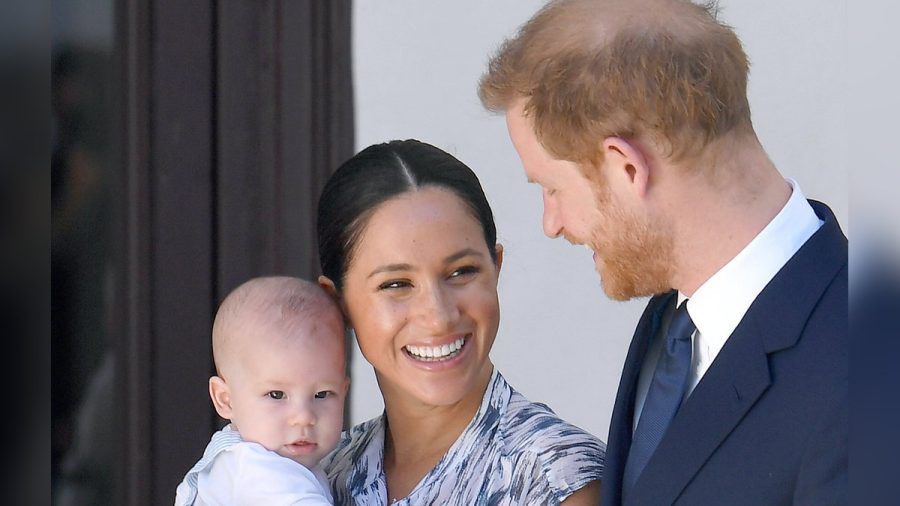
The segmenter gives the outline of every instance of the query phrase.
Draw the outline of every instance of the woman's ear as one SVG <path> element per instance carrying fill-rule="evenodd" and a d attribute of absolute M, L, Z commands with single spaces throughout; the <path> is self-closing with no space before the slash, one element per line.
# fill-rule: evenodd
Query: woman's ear
<path fill-rule="evenodd" d="M 323 275 L 320 275 L 317 280 L 320 287 L 324 289 L 328 294 L 336 300 L 338 299 L 337 289 L 333 281 L 329 278 Z"/>
<path fill-rule="evenodd" d="M 320 275 L 317 280 L 320 287 L 328 293 L 338 305 L 341 311 L 344 321 L 345 327 L 349 328 L 351 327 L 349 314 L 345 305 L 338 293 L 334 282 L 326 276 Z"/>
<path fill-rule="evenodd" d="M 231 404 L 230 389 L 224 379 L 218 376 L 212 376 L 209 380 L 209 392 L 214 406 L 219 416 L 225 419 L 231 419 L 233 415 L 233 410 Z"/>
<path fill-rule="evenodd" d="M 495 250 L 496 262 L 495 262 L 498 274 L 502 266 L 504 249 L 502 244 L 498 243 L 495 246 Z"/>

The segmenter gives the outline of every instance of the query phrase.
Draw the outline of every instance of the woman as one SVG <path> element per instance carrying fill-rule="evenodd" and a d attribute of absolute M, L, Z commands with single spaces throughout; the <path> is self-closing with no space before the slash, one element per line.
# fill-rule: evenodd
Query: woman
<path fill-rule="evenodd" d="M 345 434 L 326 466 L 337 504 L 597 504 L 606 446 L 593 436 L 557 418 L 546 406 L 532 403 L 510 387 L 492 365 L 489 355 L 500 322 L 497 283 L 504 251 L 497 242 L 492 213 L 475 174 L 454 157 L 430 145 L 410 140 L 371 146 L 343 164 L 325 185 L 318 209 L 319 254 L 323 275 L 319 282 L 338 299 L 356 335 L 362 353 L 373 366 L 385 401 L 385 414 L 355 427 Z"/>

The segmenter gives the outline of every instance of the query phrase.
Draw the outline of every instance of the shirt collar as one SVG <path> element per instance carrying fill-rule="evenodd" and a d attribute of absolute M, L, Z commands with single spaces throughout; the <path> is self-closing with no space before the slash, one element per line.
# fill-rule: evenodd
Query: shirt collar
<path fill-rule="evenodd" d="M 786 179 L 792 190 L 789 200 L 771 222 L 738 254 L 697 289 L 688 302 L 688 313 L 714 356 L 723 347 L 725 342 L 740 322 L 755 299 L 776 274 L 824 222 L 819 219 L 805 198 L 797 182 L 791 179 Z M 679 292 L 678 304 L 687 298 Z"/>
<path fill-rule="evenodd" d="M 460 453 L 468 449 L 484 445 L 488 441 L 499 435 L 498 430 L 501 416 L 506 410 L 511 394 L 511 388 L 495 367 L 490 377 L 479 408 L 473 418 L 434 469 L 427 474 L 423 482 L 428 482 L 439 478 L 446 472 L 451 472 L 452 466 L 458 464 L 459 459 L 466 457 Z"/>
<path fill-rule="evenodd" d="M 408 497 L 412 499 L 422 486 L 441 476 L 456 460 L 460 449 L 468 447 L 489 434 L 496 434 L 502 414 L 506 410 L 512 391 L 509 385 L 495 367 L 492 372 L 480 406 L 473 418 L 456 441 L 433 469 L 427 473 L 420 483 L 413 489 Z M 356 460 L 353 473 L 348 477 L 348 482 L 363 477 L 366 490 L 380 489 L 386 495 L 386 485 L 383 467 L 386 420 L 386 413 L 373 421 L 372 434 L 368 443 Z M 403 499 L 397 504 L 404 504 Z"/>

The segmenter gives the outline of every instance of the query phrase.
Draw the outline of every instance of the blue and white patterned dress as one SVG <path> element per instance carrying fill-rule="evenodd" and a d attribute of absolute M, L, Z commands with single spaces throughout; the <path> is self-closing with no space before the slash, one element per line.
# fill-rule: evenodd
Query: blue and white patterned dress
<path fill-rule="evenodd" d="M 592 435 L 560 419 L 545 405 L 531 402 L 513 389 L 495 368 L 480 406 L 471 422 L 439 462 L 406 497 L 391 504 L 398 506 L 432 504 L 469 505 L 556 504 L 590 482 L 602 478 L 606 448 L 604 443 Z M 385 420 L 383 415 L 353 427 L 343 435 L 336 449 L 322 463 L 332 488 L 335 504 L 388 505 L 383 465 Z"/>

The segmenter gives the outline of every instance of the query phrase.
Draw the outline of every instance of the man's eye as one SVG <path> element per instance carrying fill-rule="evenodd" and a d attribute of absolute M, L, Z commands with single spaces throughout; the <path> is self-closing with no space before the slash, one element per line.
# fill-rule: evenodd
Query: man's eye
<path fill-rule="evenodd" d="M 324 399 L 326 398 L 332 394 L 332 392 L 328 391 L 321 391 L 316 393 L 314 397 L 317 399 Z"/>
<path fill-rule="evenodd" d="M 271 391 L 266 395 L 272 399 L 276 400 L 280 400 L 284 398 L 284 396 L 285 396 L 283 391 Z"/>

